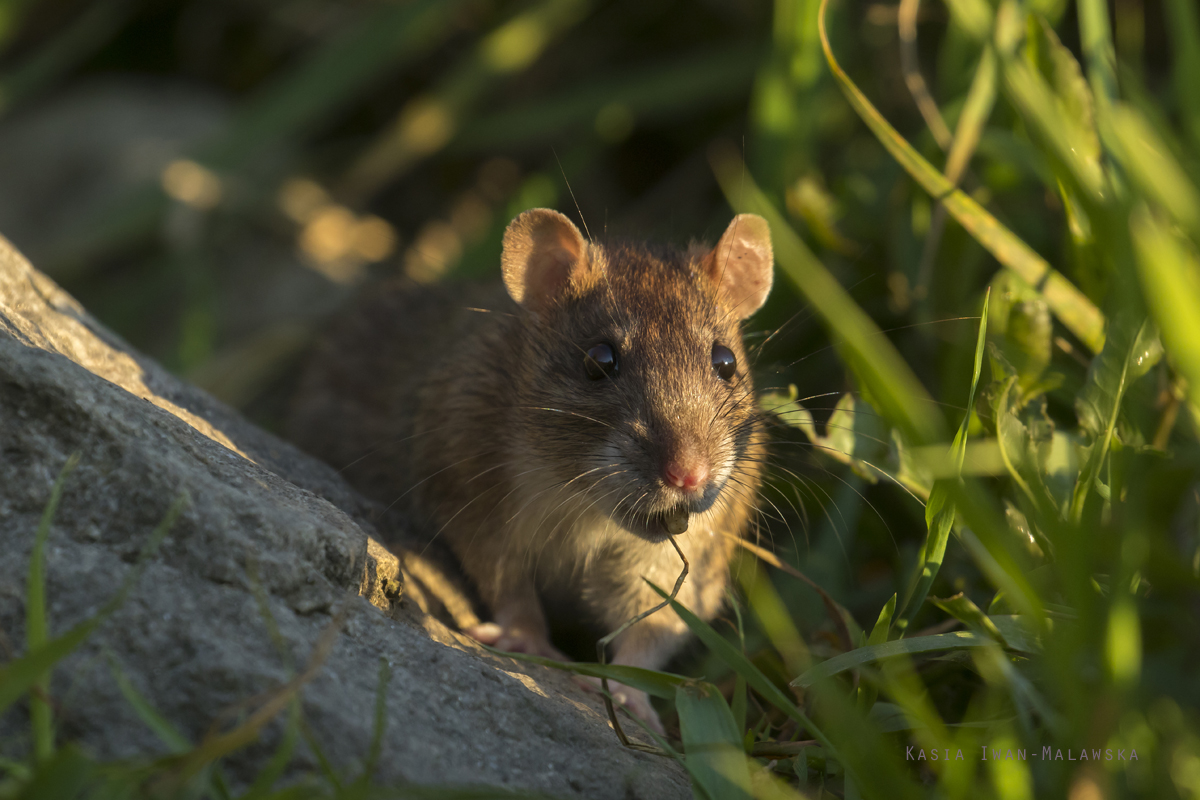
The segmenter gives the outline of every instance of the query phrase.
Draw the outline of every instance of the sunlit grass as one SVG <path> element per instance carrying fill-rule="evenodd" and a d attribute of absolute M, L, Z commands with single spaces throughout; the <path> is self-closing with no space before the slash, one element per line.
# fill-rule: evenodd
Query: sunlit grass
<path fill-rule="evenodd" d="M 247 375 L 235 397 L 247 402 L 263 390 L 283 351 L 219 345 L 221 247 L 263 223 L 340 286 L 401 269 L 422 282 L 495 276 L 500 231 L 511 216 L 533 205 L 571 205 L 568 178 L 596 235 L 603 235 L 614 196 L 648 216 L 685 209 L 664 231 L 684 240 L 743 210 L 769 218 L 782 280 L 762 318 L 771 330 L 759 361 L 778 465 L 764 499 L 762 564 L 737 570 L 738 595 L 726 616 L 708 625 L 680 609 L 708 653 L 688 675 L 577 663 L 571 670 L 639 687 L 658 699 L 682 741 L 657 743 L 691 773 L 699 797 L 1191 797 L 1200 795 L 1196 599 L 1200 586 L 1200 531 L 1195 490 L 1200 473 L 1200 17 L 1192 0 L 1163 0 L 1162 9 L 1118 1 L 1114 30 L 1103 0 L 873 4 L 784 0 L 758 5 L 737 35 L 691 34 L 682 16 L 708 13 L 676 4 L 657 21 L 583 2 L 502 3 L 483 13 L 467 2 L 418 2 L 359 6 L 243 95 L 233 121 L 180 160 L 171 180 L 135 188 L 63 238 L 46 267 L 69 283 L 140 247 L 167 265 L 200 265 L 213 280 L 187 283 L 171 363 L 203 377 L 213 363 Z M 29 652 L 0 671 L 0 709 L 30 696 L 32 757 L 0 764 L 9 786 L 33 786 L 52 762 L 87 784 L 107 769 L 55 740 L 44 675 L 87 631 L 51 638 L 39 601 L 37 547 L 29 587 Z M 68 29 L 0 78 L 3 104 L 38 95 L 120 31 L 129 9 L 100 1 L 88 12 L 104 25 Z M 209 745 L 182 741 L 114 669 L 126 698 L 174 753 L 170 774 L 224 793 L 212 763 L 257 736 L 254 729 Z M 603 53 L 616 32 L 658 44 L 646 58 L 571 74 L 573 51 Z M 212 223 L 197 241 L 173 241 L 167 222 L 181 205 Z M 261 714 L 288 715 L 286 743 L 304 734 L 296 685 Z M 379 199 L 446 182 L 444 208 Z M 364 780 L 326 767 L 310 790 L 335 796 Z M 256 787 L 267 793 L 290 756 L 292 743 L 278 750 Z M 356 252 L 355 225 L 377 219 L 375 245 Z M 1152 28 L 1170 43 L 1167 55 L 1147 53 Z M 907 760 L 909 748 L 966 757 Z M 980 757 L 1010 750 L 1037 753 L 1022 761 Z M 320 201 L 299 211 L 297 186 Z M 903 42 L 893 30 L 901 16 L 913 23 Z M 390 95 L 378 87 L 391 80 L 412 89 Z M 1044 747 L 1076 758 L 1041 759 Z M 224 190 L 261 185 L 259 196 Z M 149 287 L 143 308 L 164 298 Z"/>

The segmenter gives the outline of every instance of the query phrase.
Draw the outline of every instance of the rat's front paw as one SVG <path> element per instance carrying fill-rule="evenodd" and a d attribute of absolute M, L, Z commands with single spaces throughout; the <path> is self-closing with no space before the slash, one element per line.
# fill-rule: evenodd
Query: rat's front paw
<path fill-rule="evenodd" d="M 644 723 L 653 731 L 661 736 L 665 736 L 665 732 L 657 713 L 651 704 L 648 695 L 644 692 L 609 679 L 608 687 L 614 703 L 623 708 L 630 714 Z M 602 693 L 602 686 L 600 678 L 586 677 L 576 678 L 584 687 Z"/>
<path fill-rule="evenodd" d="M 488 622 L 472 627 L 464 631 L 470 637 L 481 643 L 504 651 L 539 656 L 561 661 L 571 661 L 568 657 L 552 645 L 544 634 L 536 634 L 520 628 L 505 628 L 495 623 Z"/>

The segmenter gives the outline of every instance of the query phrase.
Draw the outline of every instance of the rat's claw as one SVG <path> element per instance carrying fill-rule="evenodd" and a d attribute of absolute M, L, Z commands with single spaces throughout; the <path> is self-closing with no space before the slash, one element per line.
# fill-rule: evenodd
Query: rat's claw
<path fill-rule="evenodd" d="M 561 661 L 571 661 L 568 657 L 552 645 L 545 636 L 539 636 L 517 628 L 506 629 L 495 623 L 488 622 L 464 630 L 466 634 L 480 643 L 508 652 L 533 655 Z"/>
<path fill-rule="evenodd" d="M 644 723 L 653 731 L 661 736 L 665 736 L 665 732 L 657 713 L 651 704 L 646 693 L 610 679 L 608 683 L 609 692 L 614 703 L 623 708 L 630 714 Z M 577 682 L 585 688 L 598 692 L 604 691 L 600 678 L 576 676 Z"/>
<path fill-rule="evenodd" d="M 464 633 L 482 644 L 493 646 L 500 640 L 503 634 L 503 630 L 499 625 L 489 622 L 484 623 L 465 629 Z"/>

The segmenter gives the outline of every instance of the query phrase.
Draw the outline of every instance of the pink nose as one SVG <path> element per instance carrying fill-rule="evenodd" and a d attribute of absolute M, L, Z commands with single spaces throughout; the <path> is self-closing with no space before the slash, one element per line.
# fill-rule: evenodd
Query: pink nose
<path fill-rule="evenodd" d="M 699 460 L 691 461 L 673 460 L 666 463 L 664 467 L 664 474 L 665 480 L 668 484 L 680 489 L 691 492 L 703 487 L 708 482 L 709 472 L 707 464 Z"/>

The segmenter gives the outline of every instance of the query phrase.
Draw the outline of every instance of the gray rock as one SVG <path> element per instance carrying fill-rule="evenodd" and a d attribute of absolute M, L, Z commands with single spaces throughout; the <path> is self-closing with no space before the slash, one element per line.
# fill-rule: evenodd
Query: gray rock
<path fill-rule="evenodd" d="M 0 552 L 0 651 L 24 641 L 25 583 L 33 536 L 55 479 L 72 452 L 82 458 L 68 478 L 47 547 L 48 611 L 53 636 L 98 610 L 132 568 L 144 543 L 179 493 L 191 499 L 126 602 L 77 652 L 59 665 L 52 686 L 61 739 L 75 740 L 102 759 L 166 753 L 166 748 L 121 695 L 109 666 L 109 657 L 156 710 L 195 743 L 228 708 L 278 686 L 303 669 L 323 631 L 338 617 L 343 625 L 317 676 L 303 688 L 303 712 L 316 739 L 334 764 L 353 770 L 368 754 L 381 659 L 393 672 L 386 696 L 387 726 L 377 778 L 443 784 L 482 783 L 586 798 L 666 798 L 690 796 L 687 778 L 676 763 L 620 747 L 597 701 L 560 673 L 491 656 L 416 607 L 398 559 L 376 541 L 368 506 L 331 469 L 245 422 L 236 413 L 137 354 L 86 314 L 73 300 L 0 238 Z M 240 785 L 253 779 L 279 739 L 283 720 L 276 720 L 258 743 L 226 759 L 228 775 Z M 0 751 L 27 750 L 25 712 L 11 709 L 0 721 Z M 302 745 L 290 770 L 316 771 L 315 755 Z M 255 594 L 258 586 L 283 641 L 277 648 Z"/>

